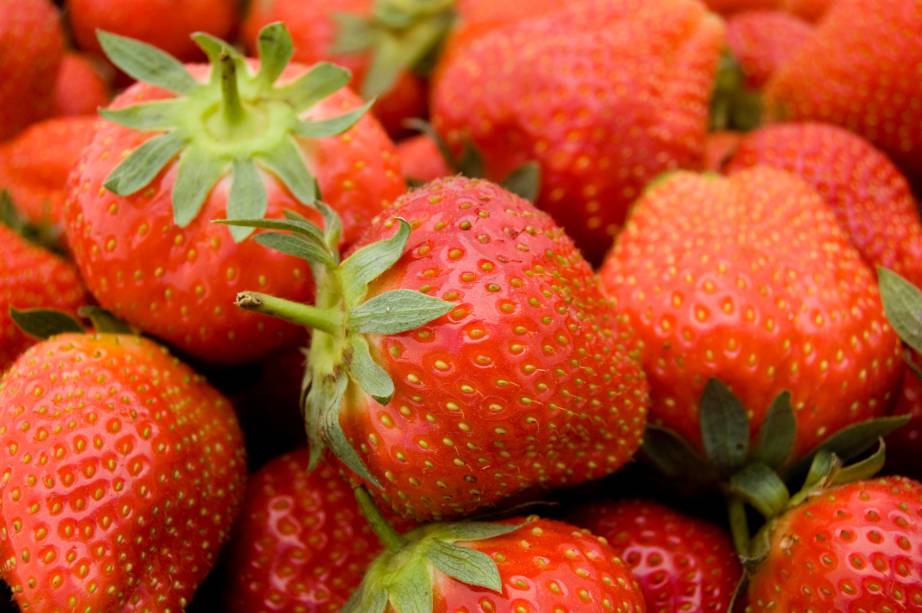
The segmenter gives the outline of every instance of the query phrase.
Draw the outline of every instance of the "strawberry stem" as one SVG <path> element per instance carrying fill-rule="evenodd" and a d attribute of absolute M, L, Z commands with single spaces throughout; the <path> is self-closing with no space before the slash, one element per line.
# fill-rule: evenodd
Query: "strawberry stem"
<path fill-rule="evenodd" d="M 222 52 L 220 59 L 221 82 L 222 96 L 222 106 L 224 118 L 229 127 L 237 125 L 241 123 L 244 115 L 244 109 L 239 94 L 236 66 L 234 58 L 226 52 Z"/>
<path fill-rule="evenodd" d="M 391 551 L 395 551 L 403 547 L 407 544 L 407 540 L 392 528 L 375 505 L 367 491 L 364 487 L 356 487 L 354 492 L 360 509 L 371 527 L 386 548 Z"/>
<path fill-rule="evenodd" d="M 236 305 L 246 310 L 273 316 L 294 323 L 333 335 L 338 334 L 342 328 L 342 317 L 338 312 L 332 309 L 324 309 L 280 298 L 257 292 L 241 292 L 236 299 Z"/>
<path fill-rule="evenodd" d="M 748 557 L 750 553 L 750 538 L 749 529 L 744 502 L 740 497 L 731 495 L 727 497 L 728 514 L 732 537 L 736 549 L 739 555 L 744 558 Z"/>

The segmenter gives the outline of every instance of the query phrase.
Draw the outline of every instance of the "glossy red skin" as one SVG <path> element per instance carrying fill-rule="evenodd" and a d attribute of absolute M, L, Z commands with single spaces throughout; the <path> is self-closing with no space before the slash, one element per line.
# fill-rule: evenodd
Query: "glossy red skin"
<path fill-rule="evenodd" d="M 526 523 L 520 530 L 484 541 L 469 542 L 462 545 L 486 553 L 496 561 L 503 585 L 501 595 L 485 588 L 478 588 L 463 584 L 436 570 L 433 613 L 454 613 L 458 611 L 512 611 L 526 613 L 549 613 L 555 611 L 617 611 L 621 613 L 641 613 L 645 611 L 643 595 L 628 569 L 605 540 L 566 523 L 542 519 L 518 518 L 503 523 Z"/>
<path fill-rule="evenodd" d="M 898 386 L 902 369 L 899 340 L 885 319 L 875 276 L 851 244 L 820 195 L 796 176 L 761 166 L 725 177 L 677 173 L 653 187 L 635 204 L 628 224 L 600 271 L 604 287 L 644 342 L 643 363 L 651 383 L 653 402 L 651 417 L 701 449 L 698 406 L 707 378 L 716 377 L 731 388 L 749 411 L 751 433 L 755 434 L 774 398 L 785 389 L 791 393 L 798 426 L 793 456 L 800 457 L 828 436 L 847 425 L 885 414 Z"/>
<path fill-rule="evenodd" d="M 233 307 L 235 295 L 246 288 L 302 302 L 313 300 L 313 281 L 306 261 L 272 251 L 250 240 L 235 244 L 227 228 L 211 221 L 225 218 L 230 179 L 225 176 L 212 191 L 199 214 L 185 229 L 174 226 L 170 194 L 177 175 L 177 161 L 172 161 L 148 187 L 134 195 L 120 198 L 102 186 L 122 156 L 154 135 L 137 132 L 109 122 L 101 122 L 92 141 L 85 150 L 77 170 L 70 177 L 66 217 L 68 240 L 88 287 L 100 304 L 125 320 L 201 359 L 223 363 L 252 361 L 301 339 L 300 329 L 277 319 L 248 313 Z M 304 139 L 299 142 L 325 200 L 339 212 L 344 224 L 343 245 L 353 242 L 375 214 L 405 190 L 395 146 L 372 117 L 364 117 L 354 128 L 340 136 L 320 140 Z M 288 208 L 320 221 L 317 213 L 295 200 L 274 176 L 263 172 L 268 201 L 267 217 L 279 217 Z M 337 116 L 362 104 L 358 96 L 343 89 L 316 105 L 309 114 L 316 119 Z M 119 96 L 112 106 L 118 107 L 167 96 L 165 92 L 140 83 Z M 296 77 L 304 68 L 296 65 L 281 80 Z M 195 75 L 202 78 L 206 72 L 198 68 Z"/>
<path fill-rule="evenodd" d="M 461 45 L 452 45 L 440 61 L 433 79 L 431 102 L 433 125 L 457 152 L 469 138 L 483 154 L 489 179 L 499 181 L 528 160 L 538 160 L 542 169 L 542 190 L 537 204 L 564 227 L 590 262 L 599 262 L 623 223 L 629 205 L 651 179 L 670 169 L 702 166 L 710 95 L 723 38 L 723 23 L 695 1 L 679 0 L 660 2 L 598 0 L 581 2 L 565 11 L 498 27 Z"/>
<path fill-rule="evenodd" d="M 904 475 L 917 479 L 922 478 L 922 456 L 919 451 L 922 440 L 922 384 L 916 374 L 907 367 L 905 369 L 901 394 L 892 414 L 899 415 L 910 415 L 910 422 L 888 436 L 886 440 L 886 452 L 887 470 L 892 473 Z M 922 356 L 913 352 L 912 357 L 916 365 L 922 365 Z"/>
<path fill-rule="evenodd" d="M 414 225 L 403 258 L 369 287 L 369 296 L 399 288 L 419 290 L 457 304 L 449 314 L 413 331 L 394 335 L 368 337 L 374 352 L 397 386 L 389 405 L 382 406 L 359 390 L 349 390 L 341 421 L 344 431 L 384 489 L 370 488 L 373 494 L 400 514 L 420 520 L 462 516 L 530 490 L 553 488 L 599 478 L 620 468 L 640 445 L 648 401 L 647 384 L 638 363 L 629 354 L 635 342 L 630 330 L 617 322 L 590 268 L 560 228 L 528 202 L 488 182 L 457 177 L 436 181 L 399 199 L 389 211 L 375 220 L 359 245 L 392 236 L 397 215 Z"/>
<path fill-rule="evenodd" d="M 9 314 L 10 309 L 50 308 L 75 314 L 79 306 L 87 304 L 90 299 L 81 282 L 76 269 L 72 264 L 44 249 L 29 243 L 5 226 L 0 225 L 0 373 L 4 372 L 24 350 L 37 342 L 20 330 L 14 323 Z"/>
<path fill-rule="evenodd" d="M 64 57 L 57 75 L 55 90 L 54 115 L 77 115 L 96 114 L 98 108 L 106 106 L 112 97 L 108 82 L 100 71 L 86 55 L 74 52 L 67 52 Z"/>
<path fill-rule="evenodd" d="M 14 138 L 0 146 L 0 188 L 8 191 L 18 211 L 29 221 L 35 224 L 50 223 L 54 225 L 62 225 L 67 182 L 69 174 L 77 164 L 84 149 L 92 140 L 97 120 L 95 116 L 79 116 L 75 117 L 57 117 L 34 123 Z"/>
<path fill-rule="evenodd" d="M 839 0 L 833 4 L 817 28 L 814 37 L 800 48 L 776 74 L 766 88 L 766 104 L 771 114 L 791 120 L 813 120 L 834 123 L 862 135 L 886 153 L 910 176 L 922 177 L 922 107 L 917 102 L 922 96 L 922 82 L 916 68 L 922 61 L 922 4 L 914 0 Z"/>
<path fill-rule="evenodd" d="M 727 19 L 726 41 L 734 57 L 741 65 L 746 76 L 747 85 L 754 88 L 761 88 L 784 62 L 813 35 L 813 27 L 809 23 L 795 16 L 780 10 L 758 10 L 739 13 Z"/>
<path fill-rule="evenodd" d="M 48 76 L 56 74 L 64 53 L 64 37 L 58 12 L 51 0 L 5 0 L 0 11 L 0 116 L 0 141 L 10 138 L 30 123 L 47 116 L 52 112 L 54 97 L 54 80 Z"/>
<path fill-rule="evenodd" d="M 644 595 L 648 612 L 653 613 L 727 611 L 742 573 L 742 568 L 730 538 L 725 531 L 708 522 L 681 514 L 663 505 L 648 501 L 633 500 L 592 504 L 577 510 L 573 522 L 606 539 L 621 559 L 627 564 Z"/>
<path fill-rule="evenodd" d="M 771 528 L 769 556 L 759 565 L 750 580 L 747 611 L 834 611 L 848 613 L 918 609 L 922 604 L 922 484 L 902 477 L 891 477 L 845 485 L 819 494 L 781 516 Z"/>
<path fill-rule="evenodd" d="M 869 264 L 887 266 L 922 287 L 922 225 L 918 205 L 906 180 L 896 167 L 885 155 L 859 136 L 833 125 L 816 123 L 792 123 L 764 127 L 744 137 L 727 168 L 729 174 L 756 165 L 769 166 L 797 174 L 813 186 L 832 208 L 838 221 Z"/>
<path fill-rule="evenodd" d="M 422 182 L 427 182 L 454 174 L 447 164 L 435 143 L 429 136 L 421 134 L 400 142 L 397 147 L 403 173 L 407 178 Z"/>
<path fill-rule="evenodd" d="M 200 581 L 210 570 L 243 499 L 246 474 L 242 436 L 229 403 L 194 372 L 151 341 L 134 336 L 64 334 L 38 344 L 22 355 L 0 384 L 0 441 L 7 459 L 0 474 L 3 486 L 0 516 L 0 557 L 6 562 L 0 572 L 23 610 L 164 611 L 185 609 Z"/>
<path fill-rule="evenodd" d="M 202 52 L 190 37 L 194 32 L 203 31 L 223 39 L 227 38 L 232 32 L 237 20 L 237 2 L 233 0 L 67 0 L 70 24 L 78 46 L 83 50 L 102 52 L 95 31 L 101 30 L 137 39 L 153 45 L 182 60 L 191 60 L 203 57 Z"/>

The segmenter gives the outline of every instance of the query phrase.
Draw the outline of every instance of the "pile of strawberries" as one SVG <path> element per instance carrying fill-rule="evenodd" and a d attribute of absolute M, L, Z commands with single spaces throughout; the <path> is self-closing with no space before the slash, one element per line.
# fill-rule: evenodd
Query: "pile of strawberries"
<path fill-rule="evenodd" d="M 0 554 L 1 604 L 22 612 L 343 611 L 351 613 L 768 612 L 922 610 L 922 482 L 922 270 L 922 2 L 914 0 L 262 0 L 0 0 Z"/>

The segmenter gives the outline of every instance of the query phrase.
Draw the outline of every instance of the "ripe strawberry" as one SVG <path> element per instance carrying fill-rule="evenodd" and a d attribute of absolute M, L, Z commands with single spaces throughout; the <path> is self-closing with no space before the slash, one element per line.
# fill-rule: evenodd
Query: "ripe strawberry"
<path fill-rule="evenodd" d="M 604 1 L 583 1 L 564 11 L 496 28 L 461 45 L 449 45 L 434 74 L 432 101 L 433 125 L 456 152 L 469 140 L 483 153 L 487 177 L 498 181 L 530 159 L 540 163 L 543 184 L 537 204 L 561 223 L 590 261 L 601 259 L 624 220 L 627 209 L 649 180 L 669 169 L 701 166 L 708 120 L 708 106 L 723 37 L 723 24 L 694 0 L 644 2 L 640 0 Z"/>
<path fill-rule="evenodd" d="M 3 500 L 0 512 L 0 576 L 12 586 L 15 599 L 23 610 L 163 611 L 184 609 L 226 539 L 244 494 L 245 464 L 241 433 L 228 402 L 196 374 L 151 341 L 123 334 L 60 334 L 31 348 L 17 360 L 0 384 L 0 442 L 8 459 L 0 472 Z"/>
<path fill-rule="evenodd" d="M 744 136 L 727 168 L 731 173 L 756 165 L 769 166 L 796 174 L 813 186 L 832 208 L 840 225 L 846 230 L 852 242 L 869 264 L 889 267 L 922 286 L 922 223 L 917 205 L 907 182 L 890 160 L 864 139 L 845 130 L 831 125 L 815 123 L 794 123 L 769 126 Z"/>
<path fill-rule="evenodd" d="M 734 57 L 740 64 L 746 77 L 746 84 L 753 88 L 761 88 L 787 59 L 813 36 L 813 28 L 808 22 L 780 10 L 763 10 L 738 13 L 727 19 L 726 41 Z"/>
<path fill-rule="evenodd" d="M 689 611 L 727 611 L 742 573 L 741 565 L 728 534 L 713 524 L 681 514 L 658 503 L 637 500 L 592 504 L 578 509 L 572 518 L 573 522 L 606 539 L 620 558 L 626 562 L 644 595 L 648 612 Z"/>
<path fill-rule="evenodd" d="M 48 77 L 55 74 L 62 60 L 64 49 L 64 35 L 60 24 L 58 11 L 50 0 L 17 0 L 4 2 L 0 11 L 0 114 L 0 141 L 11 137 L 32 122 L 47 116 L 52 112 L 54 101 L 54 80 Z"/>
<path fill-rule="evenodd" d="M 561 229 L 528 202 L 486 181 L 453 178 L 436 181 L 401 198 L 372 224 L 349 259 L 339 266 L 333 253 L 314 260 L 315 268 L 326 270 L 319 282 L 316 308 L 246 291 L 238 297 L 238 305 L 305 323 L 314 329 L 309 359 L 311 387 L 305 405 L 309 442 L 317 457 L 326 445 L 355 473 L 373 485 L 372 493 L 401 515 L 419 520 L 463 515 L 530 491 L 579 483 L 609 474 L 625 464 L 640 444 L 648 399 L 643 372 L 628 352 L 636 347 L 629 330 L 618 325 L 590 269 Z M 309 240 L 298 226 L 294 235 Z"/>
<path fill-rule="evenodd" d="M 714 132 L 708 134 L 705 142 L 704 165 L 704 169 L 716 172 L 720 172 L 729 159 L 732 157 L 744 134 L 736 131 L 722 130 Z"/>
<path fill-rule="evenodd" d="M 890 611 L 912 609 L 922 606 L 922 485 L 901 476 L 853 483 L 818 493 L 771 522 L 767 528 L 768 552 L 751 576 L 748 589 L 748 611 Z"/>
<path fill-rule="evenodd" d="M 79 47 L 84 50 L 99 52 L 103 50 L 97 39 L 97 31 L 101 30 L 144 41 L 184 60 L 190 60 L 202 57 L 200 49 L 190 40 L 190 35 L 196 32 L 206 32 L 218 37 L 225 37 L 231 34 L 236 22 L 237 4 L 236 0 L 67 0 L 70 24 Z"/>
<path fill-rule="evenodd" d="M 56 77 L 53 115 L 74 115 L 95 114 L 98 108 L 105 106 L 109 103 L 111 96 L 109 85 L 106 78 L 87 55 L 67 51 L 64 56 Z"/>
<path fill-rule="evenodd" d="M 10 316 L 10 309 L 51 308 L 73 313 L 82 305 L 87 304 L 89 298 L 73 265 L 62 258 L 36 245 L 31 244 L 7 226 L 0 224 L 0 373 L 4 372 L 23 351 L 35 342 L 16 326 Z"/>
<path fill-rule="evenodd" d="M 671 429 L 702 450 L 698 403 L 708 379 L 715 378 L 731 388 L 748 412 L 750 436 L 758 431 L 774 399 L 783 391 L 789 391 L 797 422 L 791 459 L 798 459 L 831 434 L 851 424 L 884 414 L 900 375 L 899 341 L 884 317 L 879 292 L 871 272 L 838 225 L 831 210 L 814 190 L 795 176 L 769 168 L 753 168 L 725 178 L 677 173 L 650 188 L 633 207 L 630 221 L 607 258 L 601 274 L 604 287 L 644 341 L 643 362 L 651 381 L 654 422 Z"/>
<path fill-rule="evenodd" d="M 885 152 L 910 176 L 922 176 L 922 107 L 916 101 L 922 98 L 922 83 L 917 68 L 922 61 L 922 4 L 915 0 L 841 0 L 834 3 L 809 42 L 803 45 L 775 75 L 766 90 L 766 104 L 774 115 L 793 120 L 818 120 L 840 125 L 860 134 Z"/>
<path fill-rule="evenodd" d="M 398 144 L 397 148 L 403 173 L 409 179 L 418 183 L 424 183 L 453 174 L 433 139 L 427 135 L 421 134 L 405 140 Z"/>
<path fill-rule="evenodd" d="M 341 87 L 348 81 L 348 72 L 329 64 L 285 67 L 292 44 L 283 26 L 267 26 L 260 73 L 220 41 L 200 34 L 195 37 L 216 63 L 209 82 L 206 66 L 184 67 L 175 60 L 135 41 L 109 35 L 103 38 L 111 56 L 126 71 L 186 95 L 175 96 L 162 88 L 140 82 L 123 93 L 104 114 L 111 122 L 101 122 L 71 179 L 67 215 L 68 240 L 90 290 L 103 306 L 130 323 L 177 346 L 192 355 L 217 362 L 241 362 L 256 359 L 299 339 L 296 328 L 232 308 L 233 299 L 239 287 L 254 287 L 299 300 L 311 299 L 314 285 L 308 266 L 290 257 L 269 252 L 252 243 L 236 244 L 246 233 L 213 224 L 215 218 L 280 217 L 285 209 L 320 219 L 312 206 L 317 196 L 314 176 L 324 197 L 343 217 L 342 239 L 347 245 L 355 240 L 370 218 L 405 189 L 394 145 L 373 118 L 363 117 L 358 97 Z"/>
<path fill-rule="evenodd" d="M 49 223 L 55 226 L 62 226 L 67 179 L 72 169 L 77 165 L 84 148 L 88 145 L 93 137 L 96 121 L 95 116 L 76 116 L 51 118 L 34 124 L 9 141 L 0 146 L 0 189 L 8 191 L 22 215 L 33 224 Z"/>

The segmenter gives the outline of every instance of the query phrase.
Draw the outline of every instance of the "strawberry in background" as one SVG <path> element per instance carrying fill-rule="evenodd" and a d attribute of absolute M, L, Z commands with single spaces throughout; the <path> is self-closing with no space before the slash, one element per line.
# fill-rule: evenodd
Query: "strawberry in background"
<path fill-rule="evenodd" d="M 704 0 L 708 7 L 725 15 L 731 15 L 741 12 L 757 10 L 773 10 L 784 11 L 803 19 L 812 22 L 818 21 L 825 13 L 834 0 Z"/>
<path fill-rule="evenodd" d="M 111 97 L 109 81 L 103 73 L 104 68 L 88 55 L 70 51 L 65 54 L 57 75 L 53 115 L 75 115 L 96 114 L 98 109 L 107 105 Z"/>
<path fill-rule="evenodd" d="M 813 35 L 813 27 L 807 22 L 789 13 L 765 10 L 767 11 L 748 11 L 734 14 L 727 19 L 726 42 L 733 56 L 740 64 L 749 87 L 758 89 L 764 86 L 779 67 L 805 43 Z"/>

